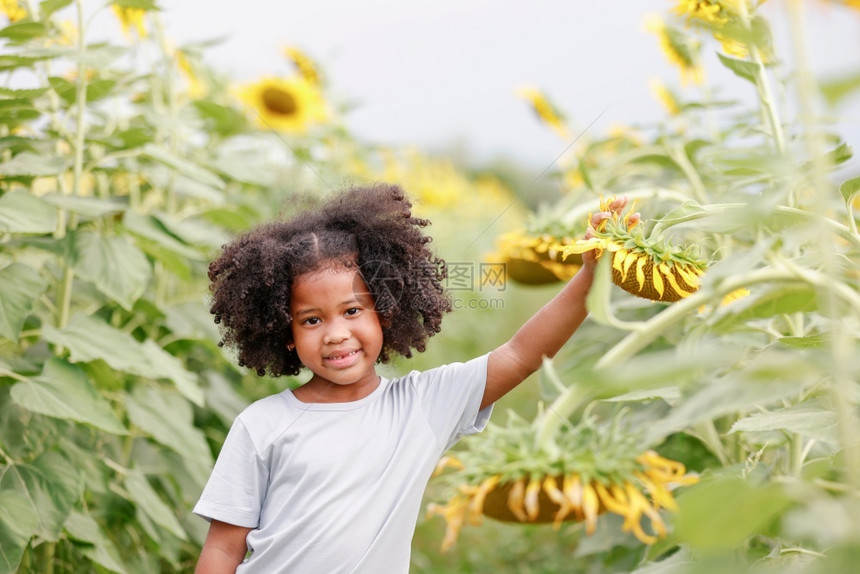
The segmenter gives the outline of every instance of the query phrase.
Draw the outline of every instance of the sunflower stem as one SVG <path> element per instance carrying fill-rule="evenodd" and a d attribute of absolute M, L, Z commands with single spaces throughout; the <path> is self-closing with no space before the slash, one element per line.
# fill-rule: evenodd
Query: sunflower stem
<path fill-rule="evenodd" d="M 553 438 L 562 427 L 570 424 L 569 419 L 573 414 L 591 394 L 585 386 L 575 384 L 570 386 L 550 404 L 535 422 L 537 428 L 536 439 L 537 449 L 548 454 L 552 458 L 560 454 L 559 448 Z"/>
<path fill-rule="evenodd" d="M 87 77 L 87 68 L 84 56 L 86 52 L 85 33 L 86 26 L 82 0 L 76 0 L 75 3 L 79 29 L 77 46 L 79 63 L 76 90 L 74 157 L 73 170 L 73 181 L 71 194 L 77 196 L 81 194 L 81 184 L 83 176 L 83 161 L 86 130 Z M 62 329 L 68 325 L 75 272 L 71 259 L 67 257 L 63 262 L 63 273 L 58 292 L 58 305 L 56 323 L 58 328 Z M 77 225 L 77 219 L 73 214 L 67 215 L 65 209 L 59 209 L 59 217 L 58 238 L 64 237 L 69 229 L 75 229 Z M 59 347 L 55 350 L 58 355 L 64 352 L 63 347 Z"/>
<path fill-rule="evenodd" d="M 823 263 L 820 272 L 815 272 L 812 276 L 814 283 L 822 293 L 822 305 L 829 320 L 830 346 L 830 368 L 833 382 L 830 389 L 837 415 L 838 429 L 843 449 L 841 453 L 843 473 L 847 482 L 860 490 L 860 446 L 855 439 L 860 432 L 849 400 L 856 376 L 852 369 L 855 343 L 851 333 L 855 331 L 860 313 L 860 297 L 840 276 L 832 245 L 832 237 L 826 233 L 819 233 L 818 238 L 818 257 Z M 802 5 L 798 0 L 789 0 L 788 5 L 789 22 L 795 53 L 797 80 L 796 84 L 801 118 L 804 126 L 804 140 L 812 168 L 810 176 L 813 190 L 833 190 L 826 176 L 829 166 L 825 160 L 823 135 L 816 123 L 814 100 L 817 88 L 809 60 L 808 39 Z M 836 298 L 850 299 L 855 308 L 855 315 L 842 312 L 836 305 Z M 826 197 L 812 197 L 810 207 L 820 211 L 826 204 Z M 857 238 L 851 203 L 849 200 L 848 205 L 850 235 Z"/>
<path fill-rule="evenodd" d="M 711 290 L 701 290 L 675 303 L 670 307 L 642 324 L 608 351 L 595 365 L 595 369 L 601 369 L 628 359 L 652 342 L 666 330 L 696 311 L 699 306 L 718 301 L 732 291 L 758 283 L 774 281 L 796 281 L 800 279 L 796 273 L 783 269 L 765 268 L 742 276 L 730 277 Z"/>
<path fill-rule="evenodd" d="M 830 218 L 818 213 L 813 213 L 792 207 L 779 205 L 773 208 L 774 212 L 795 217 L 808 221 L 821 224 L 837 234 L 842 238 L 860 248 L 860 237 L 848 227 Z M 705 205 L 705 210 L 680 216 L 668 222 L 660 221 L 654 228 L 662 230 L 675 226 L 720 214 L 730 214 L 734 211 L 745 211 L 749 209 L 749 205 L 745 203 L 723 203 Z"/>
<path fill-rule="evenodd" d="M 713 421 L 709 419 L 697 425 L 696 429 L 702 442 L 718 459 L 723 466 L 727 465 L 729 461 L 724 445 Z"/>
<path fill-rule="evenodd" d="M 703 203 L 707 202 L 707 193 L 703 182 L 698 172 L 689 159 L 683 147 L 677 144 L 672 146 L 667 146 L 667 151 L 669 156 L 682 170 L 692 186 L 696 199 Z"/>
<path fill-rule="evenodd" d="M 767 76 L 765 63 L 761 53 L 755 41 L 749 43 L 749 52 L 750 58 L 755 65 L 755 82 L 762 109 L 770 126 L 775 147 L 780 155 L 784 157 L 786 150 L 783 129 L 775 103 L 771 86 Z M 753 33 L 750 17 L 746 1 L 736 2 L 742 22 L 748 33 Z"/>

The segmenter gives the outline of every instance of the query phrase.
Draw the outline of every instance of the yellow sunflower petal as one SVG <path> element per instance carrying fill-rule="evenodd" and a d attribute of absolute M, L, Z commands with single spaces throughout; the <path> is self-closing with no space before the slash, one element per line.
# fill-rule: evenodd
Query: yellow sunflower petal
<path fill-rule="evenodd" d="M 467 509 L 468 511 L 468 500 L 463 497 L 457 496 L 453 498 L 444 506 L 433 504 L 428 505 L 428 517 L 439 515 L 443 516 L 446 521 L 446 532 L 441 545 L 441 551 L 445 552 L 451 548 L 455 543 L 465 520 Z"/>
<path fill-rule="evenodd" d="M 630 251 L 627 255 L 624 260 L 623 265 L 621 270 L 622 276 L 622 281 L 626 280 L 628 272 L 634 261 L 635 261 L 639 258 L 639 254 L 634 251 Z"/>
<path fill-rule="evenodd" d="M 559 509 L 554 517 L 553 524 L 554 529 L 559 529 L 563 520 L 573 509 L 572 505 L 559 487 L 555 477 L 547 476 L 543 482 L 543 490 L 551 501 L 558 505 Z"/>
<path fill-rule="evenodd" d="M 668 282 L 671 289 L 681 298 L 687 297 L 692 294 L 692 291 L 688 291 L 680 287 L 672 270 L 666 262 L 662 262 L 658 267 L 660 271 L 665 277 Z"/>
<path fill-rule="evenodd" d="M 483 513 L 484 503 L 488 494 L 497 486 L 500 480 L 500 475 L 494 475 L 484 480 L 480 485 L 474 496 L 472 497 L 469 509 L 471 514 L 476 517 L 480 517 Z"/>
<path fill-rule="evenodd" d="M 625 275 L 622 270 L 622 266 L 626 257 L 629 252 L 625 249 L 621 248 L 616 251 L 613 256 L 613 260 L 612 265 L 613 269 L 617 271 L 623 275 Z"/>
<path fill-rule="evenodd" d="M 655 268 L 654 270 L 652 265 L 652 284 L 659 297 L 662 298 L 664 291 L 664 283 L 662 278 L 659 272 Z"/>
<path fill-rule="evenodd" d="M 645 277 L 644 270 L 645 264 L 649 261 L 647 257 L 643 256 L 640 256 L 637 261 L 636 266 L 636 277 L 638 285 L 639 291 L 643 289 L 645 282 Z"/>
<path fill-rule="evenodd" d="M 540 512 L 539 495 L 542 486 L 541 481 L 538 477 L 533 476 L 530 480 L 525 490 L 523 501 L 525 511 L 529 521 L 534 521 L 538 516 Z"/>
<path fill-rule="evenodd" d="M 561 251 L 563 257 L 566 257 L 571 254 L 582 253 L 596 249 L 601 249 L 605 247 L 606 242 L 607 241 L 601 238 L 594 237 L 589 239 L 578 240 L 571 245 L 564 247 Z"/>
<path fill-rule="evenodd" d="M 508 507 L 520 522 L 528 522 L 528 517 L 524 508 L 525 479 L 521 479 L 515 482 L 508 495 Z"/>
<path fill-rule="evenodd" d="M 565 476 L 563 483 L 563 492 L 577 516 L 579 518 L 583 518 L 582 507 L 582 484 L 579 476 L 575 474 Z"/>
<path fill-rule="evenodd" d="M 674 267 L 682 279 L 688 286 L 694 290 L 698 288 L 699 282 L 698 275 L 692 271 L 690 269 L 687 265 L 677 265 L 677 263 Z"/>
<path fill-rule="evenodd" d="M 435 477 L 443 473 L 446 468 L 453 468 L 462 470 L 464 467 L 463 463 L 460 460 L 453 456 L 447 455 L 449 456 L 444 456 L 440 459 L 435 468 L 432 476 Z"/>
<path fill-rule="evenodd" d="M 656 508 L 662 507 L 675 512 L 678 508 L 677 504 L 672 495 L 670 490 L 665 485 L 665 483 L 655 480 L 648 476 L 640 472 L 636 471 L 634 474 L 646 488 L 650 494 Z"/>
<path fill-rule="evenodd" d="M 625 516 L 628 510 L 627 505 L 622 503 L 614 498 L 605 485 L 595 481 L 594 487 L 600 501 L 607 510 L 616 514 L 623 516 Z"/>
<path fill-rule="evenodd" d="M 597 494 L 593 486 L 589 483 L 582 486 L 582 507 L 585 518 L 586 529 L 586 533 L 590 535 L 594 533 L 596 529 L 599 506 L 599 502 Z"/>

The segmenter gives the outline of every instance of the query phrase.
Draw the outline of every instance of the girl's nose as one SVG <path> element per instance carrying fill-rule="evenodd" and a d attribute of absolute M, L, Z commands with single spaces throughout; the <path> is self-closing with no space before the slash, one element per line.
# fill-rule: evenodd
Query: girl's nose
<path fill-rule="evenodd" d="M 336 322 L 331 324 L 324 337 L 324 344 L 337 344 L 346 340 L 350 337 L 350 331 L 340 322 Z"/>

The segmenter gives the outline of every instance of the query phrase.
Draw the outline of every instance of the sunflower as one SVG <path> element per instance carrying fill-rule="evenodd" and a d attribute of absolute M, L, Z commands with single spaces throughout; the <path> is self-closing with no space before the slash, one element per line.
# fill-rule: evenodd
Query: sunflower
<path fill-rule="evenodd" d="M 17 0 L 0 0 L 0 12 L 6 15 L 10 22 L 15 22 L 22 19 L 27 16 L 28 13 L 26 9 L 20 6 Z"/>
<path fill-rule="evenodd" d="M 680 114 L 682 110 L 678 98 L 675 93 L 664 84 L 658 80 L 652 78 L 650 82 L 650 86 L 652 93 L 658 101 L 671 116 L 676 116 Z"/>
<path fill-rule="evenodd" d="M 264 77 L 255 82 L 239 88 L 239 98 L 256 116 L 257 123 L 263 127 L 286 132 L 303 133 L 312 125 L 326 121 L 328 117 L 328 111 L 321 93 L 318 89 L 303 78 L 288 78 Z"/>
<path fill-rule="evenodd" d="M 697 256 L 693 247 L 682 248 L 671 245 L 656 233 L 646 236 L 641 225 L 630 219 L 635 206 L 631 205 L 623 215 L 613 212 L 610 218 L 602 221 L 593 232 L 595 237 L 579 241 L 562 249 L 562 255 L 578 254 L 595 249 L 599 258 L 605 250 L 612 254 L 612 281 L 631 294 L 656 301 L 673 302 L 690 295 L 698 289 L 699 279 L 706 269 L 706 263 Z M 600 211 L 609 211 L 609 206 L 615 198 L 601 200 Z"/>
<path fill-rule="evenodd" d="M 662 51 L 669 61 L 678 67 L 681 73 L 682 82 L 691 81 L 695 84 L 702 84 L 704 77 L 704 72 L 698 56 L 699 46 L 698 42 L 677 29 L 667 25 L 659 16 L 653 15 L 646 19 L 646 28 L 657 35 Z"/>
<path fill-rule="evenodd" d="M 284 47 L 284 55 L 295 67 L 301 76 L 311 84 L 318 85 L 322 85 L 322 76 L 316 63 L 305 53 L 301 50 L 293 46 Z"/>
<path fill-rule="evenodd" d="M 697 483 L 697 476 L 686 473 L 684 464 L 664 458 L 652 450 L 640 448 L 634 433 L 622 428 L 617 419 L 608 425 L 599 425 L 594 418 L 586 416 L 574 427 L 563 430 L 556 438 L 559 455 L 551 456 L 542 451 L 529 452 L 535 443 L 536 426 L 512 414 L 506 428 L 492 426 L 470 442 L 460 458 L 446 457 L 436 469 L 452 494 L 445 504 L 430 503 L 427 515 L 445 517 L 447 528 L 442 544 L 443 552 L 453 546 L 463 525 L 480 525 L 484 516 L 507 522 L 539 524 L 552 523 L 557 530 L 566 521 L 584 522 L 587 535 L 595 532 L 600 515 L 609 512 L 625 517 L 621 530 L 630 532 L 644 544 L 652 544 L 667 533 L 666 525 L 660 513 L 662 509 L 673 511 L 678 508 L 672 493 L 674 487 Z M 454 468 L 453 472 L 445 472 L 447 466 Z M 646 518 L 650 533 L 645 529 Z"/>
<path fill-rule="evenodd" d="M 564 116 L 559 110 L 540 90 L 531 86 L 522 86 L 516 89 L 516 94 L 530 103 L 538 118 L 552 128 L 562 139 L 570 140 L 570 133 Z"/>
<path fill-rule="evenodd" d="M 565 247 L 573 244 L 575 240 L 571 237 L 554 235 L 546 233 L 531 233 L 526 230 L 518 230 L 502 234 L 495 240 L 498 251 L 485 257 L 489 261 L 503 263 L 506 267 L 507 276 L 520 284 L 537 285 L 570 280 L 581 267 L 581 258 L 562 261 L 561 250 Z"/>
<path fill-rule="evenodd" d="M 123 33 L 127 38 L 131 38 L 131 29 L 134 28 L 138 37 L 142 39 L 147 37 L 147 31 L 145 25 L 146 10 L 140 8 L 121 6 L 113 3 L 112 9 L 121 24 Z"/>
<path fill-rule="evenodd" d="M 680 0 L 674 10 L 678 14 L 690 20 L 697 21 L 715 27 L 723 26 L 737 14 L 738 10 L 737 4 L 747 0 Z"/>

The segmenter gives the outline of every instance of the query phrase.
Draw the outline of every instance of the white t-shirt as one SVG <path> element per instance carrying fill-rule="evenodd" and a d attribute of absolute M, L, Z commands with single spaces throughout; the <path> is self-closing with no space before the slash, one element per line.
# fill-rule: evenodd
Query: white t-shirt
<path fill-rule="evenodd" d="M 237 573 L 346 574 L 406 574 L 409 568 L 411 543 L 425 487 L 441 455 L 461 437 L 484 429 L 493 406 L 479 410 L 486 382 L 488 354 L 464 363 L 455 363 L 393 379 L 384 379 L 368 397 L 349 403 L 302 403 L 288 390 L 253 403 L 237 417 L 227 437 L 208 482 L 193 512 L 206 518 L 255 529 L 246 536 L 251 556 L 237 568 Z"/>

